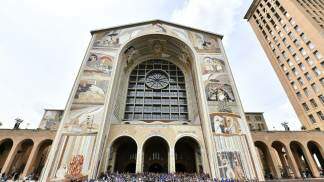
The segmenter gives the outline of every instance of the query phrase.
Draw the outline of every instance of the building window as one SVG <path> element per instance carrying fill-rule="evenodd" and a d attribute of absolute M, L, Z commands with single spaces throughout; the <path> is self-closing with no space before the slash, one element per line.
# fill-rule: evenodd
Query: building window
<path fill-rule="evenodd" d="M 292 62 L 289 60 L 287 62 L 290 67 L 293 67 L 294 66 Z"/>
<path fill-rule="evenodd" d="M 261 121 L 262 119 L 262 117 L 260 116 L 255 116 L 256 121 Z"/>
<path fill-rule="evenodd" d="M 297 79 L 300 85 L 303 86 L 305 84 L 302 78 L 300 77 Z"/>
<path fill-rule="evenodd" d="M 308 72 L 304 74 L 306 78 L 308 81 L 312 80 L 312 79 L 309 73 Z"/>
<path fill-rule="evenodd" d="M 324 106 L 324 96 L 322 95 L 321 95 L 317 97 L 319 98 L 319 99 Z"/>
<path fill-rule="evenodd" d="M 300 33 L 301 31 L 300 27 L 297 25 L 293 28 L 297 31 L 296 32 Z"/>
<path fill-rule="evenodd" d="M 304 41 L 304 42 L 308 42 L 308 38 L 306 36 L 304 32 L 303 34 L 302 32 L 301 37 Z"/>
<path fill-rule="evenodd" d="M 314 65 L 314 62 L 311 58 L 307 57 L 306 60 L 309 65 L 312 66 Z"/>
<path fill-rule="evenodd" d="M 170 62 L 163 60 L 148 60 L 136 66 L 130 75 L 127 98 L 126 101 L 126 106 L 124 118 L 126 120 L 188 120 L 187 102 L 184 76 L 181 70 L 177 66 Z"/>
<path fill-rule="evenodd" d="M 299 66 L 301 70 L 305 71 L 306 69 L 303 63 L 300 63 Z"/>
<path fill-rule="evenodd" d="M 324 120 L 324 116 L 322 112 L 323 111 L 319 111 L 318 113 L 317 111 L 317 116 L 322 120 Z"/>
<path fill-rule="evenodd" d="M 294 90 L 298 90 L 298 88 L 296 84 L 294 83 L 296 82 L 291 82 L 291 84 L 294 89 Z"/>
<path fill-rule="evenodd" d="M 318 106 L 314 99 L 311 99 L 310 102 L 313 108 L 314 106 L 314 108 L 318 107 Z"/>
<path fill-rule="evenodd" d="M 303 89 L 305 95 L 308 96 L 309 96 L 309 92 L 307 87 Z"/>
<path fill-rule="evenodd" d="M 319 91 L 319 89 L 315 83 L 314 82 L 311 86 L 315 93 L 318 93 Z"/>
<path fill-rule="evenodd" d="M 319 60 L 322 58 L 322 55 L 317 51 L 314 52 L 315 57 Z"/>
<path fill-rule="evenodd" d="M 311 51 L 312 50 L 316 47 L 315 46 L 312 42 L 308 42 L 307 45 Z"/>
<path fill-rule="evenodd" d="M 288 71 L 286 74 L 286 76 L 289 81 L 291 80 L 291 77 Z"/>
<path fill-rule="evenodd" d="M 307 56 L 307 54 L 305 50 L 306 49 L 301 48 L 300 51 L 303 56 Z"/>
<path fill-rule="evenodd" d="M 322 75 L 321 74 L 321 71 L 316 67 L 315 67 L 312 69 L 314 73 L 318 76 Z"/>
<path fill-rule="evenodd" d="M 305 111 L 309 111 L 309 108 L 307 104 L 305 103 L 302 104 L 302 105 Z"/>
<path fill-rule="evenodd" d="M 297 76 L 299 75 L 299 72 L 294 68 L 293 67 L 292 71 L 296 77 Z"/>
<path fill-rule="evenodd" d="M 313 115 L 311 113 L 309 116 L 308 114 L 309 120 L 310 118 L 311 123 L 316 123 L 316 121 Z"/>
<path fill-rule="evenodd" d="M 302 98 L 302 96 L 300 92 L 297 92 L 296 94 L 298 99 L 301 100 Z"/>
<path fill-rule="evenodd" d="M 293 56 L 296 61 L 297 62 L 301 61 L 300 60 L 299 56 L 296 54 Z"/>

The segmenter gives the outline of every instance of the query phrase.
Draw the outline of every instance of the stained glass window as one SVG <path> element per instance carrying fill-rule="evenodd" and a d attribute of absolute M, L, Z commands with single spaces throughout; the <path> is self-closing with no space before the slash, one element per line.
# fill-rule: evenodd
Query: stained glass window
<path fill-rule="evenodd" d="M 144 120 L 148 121 L 153 120 L 163 120 L 167 121 L 178 120 L 188 120 L 187 97 L 186 99 L 185 79 L 183 73 L 176 65 L 168 61 L 157 59 L 156 59 L 143 62 L 136 66 L 130 75 L 128 87 L 124 120 Z"/>

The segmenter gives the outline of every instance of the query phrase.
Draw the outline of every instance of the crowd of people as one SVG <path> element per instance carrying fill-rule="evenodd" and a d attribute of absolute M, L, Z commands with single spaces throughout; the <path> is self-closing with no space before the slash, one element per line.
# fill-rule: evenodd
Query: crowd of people
<path fill-rule="evenodd" d="M 237 180 L 231 179 L 223 179 L 219 180 L 215 179 L 211 179 L 208 174 L 202 174 L 204 173 L 199 174 L 193 173 L 106 173 L 106 174 L 101 175 L 100 180 L 107 182 L 234 182 Z"/>

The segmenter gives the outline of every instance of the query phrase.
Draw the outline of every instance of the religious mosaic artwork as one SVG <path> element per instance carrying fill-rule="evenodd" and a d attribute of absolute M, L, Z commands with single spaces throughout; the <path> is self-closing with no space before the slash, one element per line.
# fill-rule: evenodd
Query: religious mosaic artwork
<path fill-rule="evenodd" d="M 71 158 L 73 159 L 69 162 L 68 170 L 67 172 L 70 178 L 74 178 L 78 179 L 78 178 L 82 177 L 82 167 L 84 160 L 84 156 L 82 155 L 75 155 Z"/>
<path fill-rule="evenodd" d="M 214 57 L 207 56 L 203 58 L 202 67 L 202 74 L 205 75 L 212 76 L 212 74 L 222 73 L 225 72 L 225 65 L 224 61 Z"/>
<path fill-rule="evenodd" d="M 190 36 L 192 40 L 194 47 L 195 48 L 197 52 L 202 53 L 218 53 L 222 52 L 220 50 L 219 42 L 218 44 L 216 37 L 210 36 L 212 35 L 204 34 L 200 33 L 190 32 Z"/>
<path fill-rule="evenodd" d="M 52 130 L 57 129 L 62 118 L 63 112 L 62 110 L 46 110 L 41 121 L 39 129 L 50 129 Z"/>
<path fill-rule="evenodd" d="M 219 113 L 211 113 L 210 115 L 210 119 L 212 126 L 212 131 L 216 133 L 223 134 L 240 134 L 241 132 L 240 124 L 239 123 L 240 121 L 239 116 L 225 114 Z"/>
<path fill-rule="evenodd" d="M 62 156 L 61 154 L 60 162 L 56 171 L 56 175 L 55 175 L 58 179 L 63 178 L 75 178 L 83 176 L 87 176 L 89 174 L 89 170 L 92 158 L 93 148 L 95 144 L 96 139 L 96 135 L 66 135 L 60 140 L 66 144 L 63 146 L 79 146 L 77 147 L 66 147 L 62 152 Z"/>
<path fill-rule="evenodd" d="M 107 90 L 108 86 L 108 81 L 104 80 L 85 79 L 80 81 L 79 84 L 76 94 L 75 94 L 73 103 L 76 104 L 80 104 L 80 103 L 84 104 L 97 103 L 103 103 L 105 98 L 105 94 Z"/>
<path fill-rule="evenodd" d="M 90 72 L 100 74 L 103 76 L 107 76 L 110 77 L 112 72 L 113 64 L 113 59 L 111 56 L 103 54 L 97 53 L 92 52 L 89 57 L 84 68 L 85 72 Z"/>
<path fill-rule="evenodd" d="M 70 121 L 65 123 L 64 126 L 65 131 L 70 132 L 87 132 L 96 131 L 101 123 L 98 123 L 102 120 L 103 114 L 103 105 L 74 105 L 74 106 L 71 110 L 68 119 Z"/>
<path fill-rule="evenodd" d="M 106 32 L 97 39 L 94 43 L 93 47 L 100 48 L 108 48 L 106 47 L 118 48 L 120 45 L 119 38 L 118 36 L 120 32 L 120 30 L 113 30 Z"/>
<path fill-rule="evenodd" d="M 220 174 L 223 178 L 241 180 L 243 181 L 247 179 L 246 178 L 244 174 L 241 157 L 239 152 L 235 151 L 227 151 L 223 152 L 217 152 L 218 160 L 218 166 Z"/>

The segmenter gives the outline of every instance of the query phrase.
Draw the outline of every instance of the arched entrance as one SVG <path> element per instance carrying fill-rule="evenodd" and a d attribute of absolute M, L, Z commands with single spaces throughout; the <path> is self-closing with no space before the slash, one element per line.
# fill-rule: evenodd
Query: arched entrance
<path fill-rule="evenodd" d="M 14 159 L 11 166 L 9 171 L 9 175 L 13 175 L 13 178 L 16 177 L 23 172 L 27 162 L 30 154 L 33 147 L 34 143 L 31 139 L 27 139 L 20 142 L 17 147 L 16 152 L 14 155 Z"/>
<path fill-rule="evenodd" d="M 290 144 L 290 148 L 293 154 L 295 160 L 298 167 L 299 172 L 306 175 L 306 177 L 312 177 L 313 175 L 311 171 L 307 160 L 301 145 L 300 143 L 296 141 L 292 141 Z"/>
<path fill-rule="evenodd" d="M 272 161 L 269 150 L 268 146 L 264 143 L 260 141 L 256 141 L 255 144 L 256 147 L 259 154 L 264 173 L 265 178 L 267 179 L 271 179 L 275 176 L 278 177 L 278 176 L 275 171 L 273 162 Z"/>
<path fill-rule="evenodd" d="M 308 149 L 312 156 L 313 160 L 314 160 L 316 165 L 317 165 L 318 169 L 324 169 L 324 161 L 323 157 L 324 153 L 321 147 L 318 143 L 313 141 L 309 141 L 307 144 Z"/>
<path fill-rule="evenodd" d="M 50 150 L 52 144 L 52 140 L 44 140 L 39 144 L 39 148 L 34 162 L 33 168 L 31 170 L 31 174 L 33 174 L 36 180 L 39 177 L 44 166 Z"/>
<path fill-rule="evenodd" d="M 111 165 L 107 168 L 112 168 L 107 170 L 111 171 L 113 169 L 114 172 L 122 172 L 135 173 L 136 165 L 137 145 L 135 141 L 135 140 L 130 137 L 126 136 L 124 136 L 117 138 L 113 143 L 111 149 L 111 155 L 110 160 L 111 158 Z"/>
<path fill-rule="evenodd" d="M 148 139 L 145 143 L 143 147 L 144 157 L 144 172 L 167 173 L 168 171 L 168 162 L 169 146 L 167 142 L 161 137 L 156 136 Z"/>
<path fill-rule="evenodd" d="M 202 171 L 202 167 L 201 156 L 200 147 L 197 141 L 194 139 L 190 137 L 183 137 L 176 142 L 175 147 L 175 162 L 176 172 L 185 172 L 189 173 L 204 172 Z"/>
<path fill-rule="evenodd" d="M 283 143 L 278 141 L 274 141 L 272 144 L 272 147 L 276 150 L 277 154 L 277 156 L 279 159 L 281 166 L 279 166 L 280 168 L 281 177 L 284 178 L 289 178 L 293 177 L 294 173 L 292 168 L 291 161 L 292 159 L 288 156 L 286 147 Z"/>
<path fill-rule="evenodd" d="M 13 143 L 12 139 L 5 139 L 1 141 L 0 148 L 0 171 L 2 170 L 4 163 L 5 163 L 8 156 L 12 147 Z"/>

